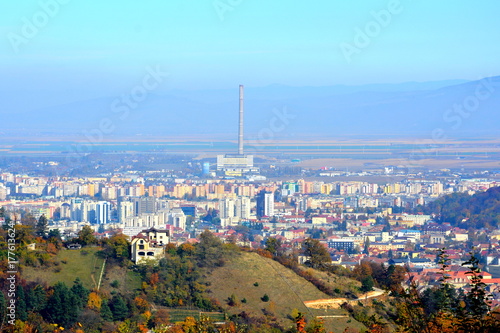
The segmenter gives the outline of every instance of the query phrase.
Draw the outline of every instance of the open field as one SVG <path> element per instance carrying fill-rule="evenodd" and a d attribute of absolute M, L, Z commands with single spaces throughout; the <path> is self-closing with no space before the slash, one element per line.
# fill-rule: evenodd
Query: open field
<path fill-rule="evenodd" d="M 245 152 L 271 162 L 277 159 L 288 163 L 293 159 L 300 159 L 300 163 L 295 165 L 305 168 L 331 167 L 338 168 L 369 169 L 374 167 L 393 166 L 402 166 L 406 168 L 453 168 L 476 169 L 494 169 L 500 167 L 500 140 L 494 139 L 460 140 L 436 142 L 428 138 L 357 139 L 353 138 L 337 139 L 300 138 L 296 140 L 258 140 L 246 139 L 245 144 Z M 196 137 L 138 136 L 136 137 L 105 137 L 101 142 L 93 144 L 89 151 L 94 153 L 131 154 L 190 154 L 196 159 L 215 159 L 218 154 L 237 152 L 237 141 L 203 136 Z M 43 137 L 45 138 L 19 139 L 12 138 L 0 145 L 0 156 L 36 156 L 67 157 L 76 152 L 75 147 L 88 144 L 75 136 L 64 141 L 61 137 Z"/>
<path fill-rule="evenodd" d="M 305 168 L 311 168 L 332 167 L 338 169 L 352 168 L 363 169 L 368 169 L 367 164 L 376 165 L 381 167 L 386 166 L 398 166 L 409 169 L 426 168 L 436 169 L 447 168 L 463 168 L 468 169 L 472 168 L 485 169 L 492 168 L 490 169 L 500 168 L 500 160 L 476 159 L 464 159 L 448 158 L 432 159 L 428 158 L 424 159 L 415 159 L 405 158 L 395 159 L 391 158 L 383 159 L 368 159 L 324 158 L 312 158 L 299 163 L 296 165 Z"/>
<path fill-rule="evenodd" d="M 343 331 L 347 326 L 359 329 L 364 326 L 348 316 L 346 311 L 339 309 L 331 309 L 323 310 L 307 308 L 303 302 L 329 298 L 329 296 L 320 291 L 312 284 L 277 262 L 260 256 L 255 253 L 248 253 L 244 252 L 235 257 L 223 267 L 216 269 L 209 277 L 211 296 L 218 300 L 229 313 L 236 314 L 243 311 L 254 316 L 260 316 L 265 312 L 274 314 L 285 328 L 293 326 L 292 320 L 287 319 L 294 308 L 305 314 L 309 319 L 318 316 L 325 316 L 325 325 L 329 331 Z M 227 301 L 233 294 L 237 301 L 235 306 L 228 306 Z M 263 301 L 264 294 L 270 298 L 268 302 Z"/>
<path fill-rule="evenodd" d="M 104 290 L 111 290 L 109 291 L 117 290 L 124 294 L 131 292 L 135 290 L 141 289 L 141 278 L 139 274 L 129 269 L 121 267 L 117 265 L 106 265 L 106 266 L 101 284 L 101 289 Z M 115 286 L 111 286 L 112 283 Z"/>
<path fill-rule="evenodd" d="M 500 140 L 492 139 L 435 141 L 428 139 L 409 138 L 405 139 L 314 139 L 303 139 L 299 138 L 295 140 L 245 140 L 245 148 L 247 153 L 255 155 L 309 156 L 322 156 L 332 158 L 343 158 L 380 159 L 414 156 L 432 159 L 461 157 L 468 158 L 489 158 L 498 159 L 500 152 Z M 218 154 L 235 152 L 237 148 L 237 141 L 219 138 L 195 137 L 186 138 L 178 137 L 164 137 L 160 136 L 148 137 L 134 136 L 136 137 L 105 137 L 102 141 L 92 144 L 90 152 L 111 152 L 115 153 L 140 152 L 197 154 L 201 157 L 214 157 Z M 26 138 L 11 138 L 0 145 L 0 154 L 12 155 L 55 154 L 74 151 L 73 147 L 89 143 L 78 137 L 70 137 L 66 139 L 49 137 Z"/>
<path fill-rule="evenodd" d="M 104 260 L 95 255 L 100 249 L 96 247 L 91 247 L 78 250 L 61 249 L 54 259 L 58 264 L 55 266 L 44 268 L 25 267 L 22 272 L 23 278 L 29 281 L 35 281 L 39 280 L 53 286 L 58 281 L 64 282 L 67 286 L 72 286 L 75 279 L 79 277 L 86 288 L 92 289 L 97 287 L 98 282 Z"/>

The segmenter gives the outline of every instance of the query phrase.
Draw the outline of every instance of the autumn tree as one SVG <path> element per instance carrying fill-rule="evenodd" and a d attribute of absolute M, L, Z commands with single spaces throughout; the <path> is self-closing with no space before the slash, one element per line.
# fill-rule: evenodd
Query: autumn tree
<path fill-rule="evenodd" d="M 30 213 L 26 212 L 25 212 L 21 214 L 22 216 L 22 224 L 25 225 L 35 228 L 38 222 L 36 218 Z"/>
<path fill-rule="evenodd" d="M 295 316 L 295 320 L 297 331 L 297 332 L 301 333 L 305 333 L 306 322 L 304 314 L 303 314 L 299 312 L 297 316 L 296 318 Z"/>
<path fill-rule="evenodd" d="M 195 252 L 195 248 L 192 244 L 186 243 L 182 244 L 177 248 L 177 255 L 178 253 L 180 257 L 192 256 Z"/>
<path fill-rule="evenodd" d="M 373 273 L 372 268 L 369 262 L 365 260 L 362 260 L 360 264 L 356 265 L 353 270 L 353 275 L 360 280 L 368 276 L 372 276 Z"/>
<path fill-rule="evenodd" d="M 142 312 L 148 311 L 150 309 L 150 305 L 149 304 L 144 298 L 137 296 L 134 300 L 134 305 Z"/>
<path fill-rule="evenodd" d="M 324 320 L 322 319 L 315 319 L 317 318 L 313 319 L 307 328 L 307 332 L 310 333 L 326 333 L 326 330 L 324 326 Z"/>
<path fill-rule="evenodd" d="M 164 309 L 158 309 L 154 314 L 152 319 L 155 326 L 166 325 L 170 323 L 170 316 L 168 310 Z"/>
<path fill-rule="evenodd" d="M 97 292 L 91 292 L 89 295 L 87 303 L 87 307 L 91 309 L 96 311 L 100 311 L 102 303 L 102 300 L 100 296 Z"/>
<path fill-rule="evenodd" d="M 111 258 L 121 263 L 122 263 L 130 258 L 130 243 L 127 236 L 121 233 L 117 233 L 112 236 L 104 241 L 104 248 L 103 253 L 107 258 Z"/>

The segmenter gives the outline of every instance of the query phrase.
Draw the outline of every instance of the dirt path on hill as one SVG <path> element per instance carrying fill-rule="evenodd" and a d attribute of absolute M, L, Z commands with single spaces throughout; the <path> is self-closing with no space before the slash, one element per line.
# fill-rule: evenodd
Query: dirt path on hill
<path fill-rule="evenodd" d="M 351 305 L 355 304 L 359 301 L 362 301 L 371 298 L 375 298 L 385 294 L 385 291 L 378 288 L 374 288 L 374 290 L 367 293 L 356 299 L 337 298 L 327 299 L 321 299 L 308 301 L 304 301 L 305 306 L 309 308 L 320 309 L 328 309 L 330 308 L 335 309 L 340 308 L 341 305 L 346 302 Z"/>

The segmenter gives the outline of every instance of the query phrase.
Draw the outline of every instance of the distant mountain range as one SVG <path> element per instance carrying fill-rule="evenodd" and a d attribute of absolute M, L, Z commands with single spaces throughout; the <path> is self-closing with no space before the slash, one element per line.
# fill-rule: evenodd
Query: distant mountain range
<path fill-rule="evenodd" d="M 465 81 L 411 82 L 399 84 L 377 84 L 357 86 L 295 87 L 276 85 L 255 88 L 245 87 L 245 139 L 266 138 L 334 137 L 351 136 L 380 136 L 384 137 L 405 136 L 417 136 L 426 138 L 447 136 L 454 139 L 498 136 L 500 119 L 500 76 L 475 81 Z M 154 91 L 136 105 L 127 106 L 120 101 L 121 96 L 111 96 L 56 105 L 57 96 L 26 96 L 26 101 L 20 103 L 11 98 L 8 89 L 3 89 L 0 107 L 3 129 L 9 131 L 15 130 L 28 133 L 40 132 L 62 134 L 76 134 L 100 128 L 106 131 L 105 135 L 140 135 L 193 136 L 202 134 L 236 139 L 238 116 L 238 86 L 231 89 L 189 91 L 185 90 Z M 52 101 L 44 106 L 43 98 Z"/>

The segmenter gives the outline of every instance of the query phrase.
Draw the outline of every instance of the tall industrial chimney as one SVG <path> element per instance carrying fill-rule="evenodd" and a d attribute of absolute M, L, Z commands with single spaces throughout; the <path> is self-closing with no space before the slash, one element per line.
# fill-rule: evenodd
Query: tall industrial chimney
<path fill-rule="evenodd" d="M 243 143 L 243 138 L 244 134 L 243 131 L 244 111 L 244 86 L 240 84 L 239 89 L 239 125 L 238 146 L 238 152 L 239 156 L 244 154 Z"/>

